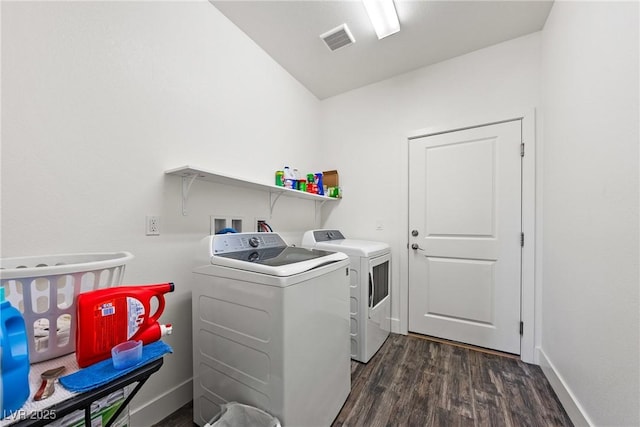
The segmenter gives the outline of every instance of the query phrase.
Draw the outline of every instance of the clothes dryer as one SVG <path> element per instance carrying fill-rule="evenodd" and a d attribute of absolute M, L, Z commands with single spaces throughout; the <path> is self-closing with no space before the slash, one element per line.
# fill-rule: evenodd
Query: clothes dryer
<path fill-rule="evenodd" d="M 289 247 L 277 233 L 234 233 L 207 237 L 202 241 L 197 266 L 193 271 L 192 311 L 193 319 L 193 364 L 194 422 L 201 426 L 218 413 L 221 404 L 233 401 L 257 407 L 277 417 L 284 426 L 330 426 L 350 392 L 348 257 L 342 253 Z"/>
<path fill-rule="evenodd" d="M 350 348 L 351 358 L 360 362 L 367 363 L 379 349 L 389 335 L 391 328 L 391 299 L 390 295 L 391 273 L 391 253 L 389 245 L 382 242 L 348 239 L 338 230 L 320 229 L 305 232 L 302 241 L 302 247 L 342 252 L 348 255 L 351 263 L 350 268 Z"/>

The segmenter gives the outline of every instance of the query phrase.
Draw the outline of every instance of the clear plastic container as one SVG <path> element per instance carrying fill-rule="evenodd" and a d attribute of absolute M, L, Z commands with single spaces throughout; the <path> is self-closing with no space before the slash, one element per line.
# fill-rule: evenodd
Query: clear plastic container
<path fill-rule="evenodd" d="M 113 363 L 115 369 L 124 369 L 134 365 L 142 359 L 142 341 L 129 340 L 119 344 L 113 347 L 111 352 Z"/>

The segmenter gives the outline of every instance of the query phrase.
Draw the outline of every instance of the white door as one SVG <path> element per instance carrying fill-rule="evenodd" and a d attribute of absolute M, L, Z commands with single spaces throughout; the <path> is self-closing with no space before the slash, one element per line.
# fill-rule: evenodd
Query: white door
<path fill-rule="evenodd" d="M 413 139 L 409 144 L 409 330 L 420 333 L 520 355 L 521 234 L 521 121 L 517 120 Z"/>

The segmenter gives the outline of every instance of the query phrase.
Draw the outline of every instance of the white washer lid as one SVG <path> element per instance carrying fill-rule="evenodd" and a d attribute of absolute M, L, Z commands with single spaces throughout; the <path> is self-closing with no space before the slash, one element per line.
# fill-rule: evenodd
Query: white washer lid
<path fill-rule="evenodd" d="M 346 254 L 333 251 L 325 251 L 318 248 L 305 248 L 288 246 L 277 233 L 233 233 L 208 236 L 201 240 L 200 247 L 197 255 L 198 263 L 222 266 L 244 271 L 266 274 L 274 276 L 285 277 L 303 273 L 348 258 Z"/>
<path fill-rule="evenodd" d="M 278 277 L 287 277 L 304 273 L 331 264 L 348 259 L 346 254 L 338 252 L 331 252 L 319 254 L 320 256 L 312 259 L 304 260 L 276 266 L 261 264 L 253 262 L 218 256 L 211 257 L 211 264 L 248 272 L 260 273 Z M 301 250 L 303 248 L 296 248 Z"/>

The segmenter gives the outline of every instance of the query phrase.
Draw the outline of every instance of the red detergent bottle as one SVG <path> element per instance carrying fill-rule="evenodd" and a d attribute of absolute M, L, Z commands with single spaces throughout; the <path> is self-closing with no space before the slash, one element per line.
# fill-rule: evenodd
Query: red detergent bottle
<path fill-rule="evenodd" d="M 174 290 L 174 284 L 169 282 L 155 285 L 121 286 L 96 290 L 78 294 L 76 304 L 77 310 L 76 357 L 79 367 L 85 367 L 111 357 L 111 349 L 116 345 L 129 340 L 141 340 L 144 345 L 155 341 L 172 332 L 172 325 L 160 325 L 158 320 L 164 309 L 165 303 L 164 294 Z M 155 313 L 151 314 L 151 302 L 154 297 L 158 300 L 158 306 Z"/>

